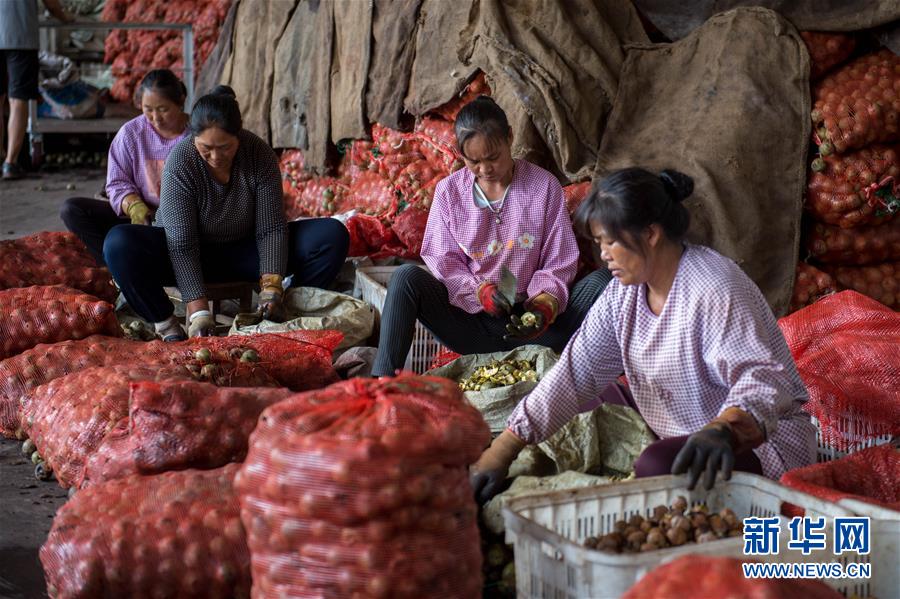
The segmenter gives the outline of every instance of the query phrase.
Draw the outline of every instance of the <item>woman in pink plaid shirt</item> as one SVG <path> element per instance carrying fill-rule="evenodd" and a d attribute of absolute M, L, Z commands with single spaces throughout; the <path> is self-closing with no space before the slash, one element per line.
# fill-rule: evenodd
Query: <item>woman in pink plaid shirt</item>
<path fill-rule="evenodd" d="M 635 461 L 636 476 L 690 473 L 689 488 L 693 488 L 702 473 L 707 490 L 712 487 L 719 470 L 727 480 L 733 468 L 778 479 L 785 471 L 809 464 L 815 459 L 815 429 L 801 406 L 809 398 L 781 331 L 759 288 L 732 261 L 708 248 L 683 242 L 691 218 L 681 202 L 693 192 L 692 178 L 676 171 L 663 171 L 659 176 L 637 167 L 613 172 L 598 184 L 574 215 L 579 230 L 600 246 L 601 255 L 615 278 L 593 307 L 555 366 L 513 412 L 502 432 L 472 468 L 472 483 L 479 500 L 485 501 L 502 489 L 510 463 L 526 444 L 543 441 L 579 412 L 589 411 L 602 402 L 625 404 L 638 411 L 660 440 L 650 445 Z M 628 376 L 629 389 L 613 384 L 622 371 Z"/>
<path fill-rule="evenodd" d="M 529 162 L 511 158 L 512 132 L 504 112 L 491 98 L 483 96 L 463 107 L 455 123 L 457 143 L 466 165 L 437 184 L 420 254 L 431 272 L 412 265 L 399 268 L 390 281 L 382 317 L 381 339 L 372 375 L 389 377 L 402 367 L 411 345 L 417 318 L 447 347 L 463 355 L 510 350 L 525 344 L 539 344 L 561 351 L 612 277 L 606 268 L 592 273 L 570 288 L 575 276 L 579 251 L 559 182 L 552 174 Z M 518 279 L 513 302 L 500 292 L 501 271 L 506 268 Z M 524 310 L 536 314 L 535 323 L 518 320 Z"/>

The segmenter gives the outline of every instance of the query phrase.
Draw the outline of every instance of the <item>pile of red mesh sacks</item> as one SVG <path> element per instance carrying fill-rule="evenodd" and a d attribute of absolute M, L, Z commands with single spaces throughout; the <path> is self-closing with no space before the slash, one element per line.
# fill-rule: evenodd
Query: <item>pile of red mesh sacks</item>
<path fill-rule="evenodd" d="M 183 66 L 182 35 L 174 30 L 112 30 L 105 41 L 105 62 L 112 65 L 116 81 L 110 91 L 111 96 L 117 101 L 131 104 L 135 88 L 145 74 L 152 69 L 168 68 L 180 76 Z M 189 23 L 193 25 L 194 43 L 194 68 L 197 73 L 215 46 L 221 25 L 231 4 L 231 0 L 107 0 L 100 18 L 107 22 L 127 22 L 131 23 L 148 22 Z"/>
<path fill-rule="evenodd" d="M 900 58 L 885 48 L 846 62 L 854 51 L 855 39 L 849 34 L 804 33 L 812 61 L 813 139 L 819 153 L 811 163 L 805 201 L 807 215 L 803 244 L 805 251 L 798 269 L 791 311 L 796 311 L 824 296 L 844 288 L 860 292 L 895 310 L 900 309 L 900 226 L 896 214 L 900 209 L 900 159 L 897 152 L 900 134 Z"/>
<path fill-rule="evenodd" d="M 484 77 L 481 72 L 458 97 L 424 117 L 410 133 L 399 132 L 377 124 L 371 127 L 371 140 L 355 140 L 339 148 L 343 155 L 334 177 L 314 177 L 305 170 L 303 155 L 299 150 L 286 150 L 281 157 L 285 211 L 290 220 L 311 216 L 328 216 L 355 211 L 347 223 L 351 236 L 350 256 L 417 258 L 420 251 L 429 209 L 437 182 L 464 165 L 455 144 L 454 119 L 460 108 L 479 95 L 490 93 Z"/>

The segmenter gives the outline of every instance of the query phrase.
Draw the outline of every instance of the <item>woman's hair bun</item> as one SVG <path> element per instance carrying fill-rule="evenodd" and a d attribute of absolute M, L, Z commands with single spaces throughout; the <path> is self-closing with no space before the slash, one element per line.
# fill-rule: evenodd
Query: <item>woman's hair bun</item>
<path fill-rule="evenodd" d="M 226 96 L 236 99 L 236 94 L 234 90 L 230 86 L 224 85 L 218 85 L 212 90 L 209 95 Z"/>
<path fill-rule="evenodd" d="M 659 177 L 667 193 L 672 200 L 676 202 L 681 202 L 692 194 L 694 189 L 694 183 L 691 177 L 678 171 L 671 169 L 666 169 L 660 172 Z"/>

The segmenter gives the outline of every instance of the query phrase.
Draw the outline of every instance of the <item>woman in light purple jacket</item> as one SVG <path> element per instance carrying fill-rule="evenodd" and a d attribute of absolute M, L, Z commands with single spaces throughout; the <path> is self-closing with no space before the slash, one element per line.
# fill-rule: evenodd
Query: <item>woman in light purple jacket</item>
<path fill-rule="evenodd" d="M 551 173 L 526 161 L 511 158 L 512 132 L 505 113 L 491 98 L 482 96 L 466 105 L 458 114 L 455 126 L 457 145 L 466 165 L 437 184 L 420 254 L 431 272 L 415 266 L 403 266 L 391 277 L 382 318 L 380 341 L 372 375 L 389 377 L 402 367 L 411 345 L 417 318 L 444 344 L 462 354 L 507 351 L 526 344 L 539 344 L 561 351 L 611 278 L 608 269 L 596 270 L 573 286 L 579 252 L 560 183 Z M 505 268 L 516 277 L 515 288 L 503 293 L 502 274 Z M 526 310 L 536 316 L 532 322 L 518 319 Z"/>
<path fill-rule="evenodd" d="M 163 165 L 171 150 L 188 135 L 188 116 L 183 109 L 186 96 L 186 88 L 173 72 L 167 69 L 150 71 L 143 79 L 136 93 L 136 102 L 141 108 L 143 114 L 126 123 L 115 136 L 109 151 L 106 191 L 108 201 L 79 197 L 66 199 L 59 215 L 68 228 L 81 239 L 99 264 L 104 265 L 103 242 L 108 232 L 115 226 L 121 224 L 150 224 L 158 206 Z"/>

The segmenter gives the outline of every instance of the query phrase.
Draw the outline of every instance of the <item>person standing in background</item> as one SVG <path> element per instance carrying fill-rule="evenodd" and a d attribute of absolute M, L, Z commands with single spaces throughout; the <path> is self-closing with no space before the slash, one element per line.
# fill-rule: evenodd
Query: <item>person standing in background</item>
<path fill-rule="evenodd" d="M 18 159 L 24 140 L 28 116 L 28 101 L 39 97 L 38 85 L 39 69 L 38 53 L 39 45 L 37 0 L 0 0 L 0 106 L 4 105 L 8 93 L 10 106 L 6 155 L 2 168 L 2 179 L 18 179 L 25 175 L 18 163 Z M 65 23 L 75 20 L 63 10 L 58 0 L 44 0 L 44 5 L 53 16 Z"/>

